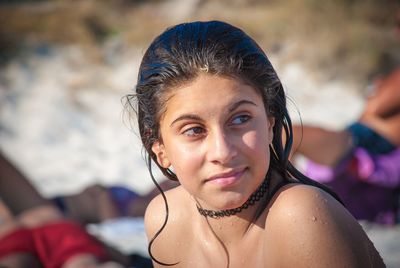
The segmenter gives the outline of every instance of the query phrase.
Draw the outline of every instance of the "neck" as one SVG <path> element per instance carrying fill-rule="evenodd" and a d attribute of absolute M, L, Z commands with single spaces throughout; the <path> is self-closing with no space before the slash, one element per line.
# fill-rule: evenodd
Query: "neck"
<path fill-rule="evenodd" d="M 235 215 L 229 217 L 215 218 L 208 217 L 204 217 L 204 221 L 201 221 L 205 232 L 215 237 L 228 248 L 232 245 L 238 244 L 236 242 L 244 239 L 250 232 L 254 228 L 263 228 L 264 221 L 262 216 L 256 218 L 265 207 L 268 200 L 268 196 L 266 195 L 258 202 L 253 206 Z"/>
<path fill-rule="evenodd" d="M 262 183 L 253 194 L 249 197 L 247 201 L 239 207 L 233 209 L 221 210 L 213 210 L 203 209 L 198 203 L 197 206 L 198 211 L 202 216 L 219 219 L 217 218 L 229 217 L 238 214 L 252 206 L 263 198 L 267 192 L 269 187 L 270 179 L 269 172 L 268 174 Z"/>
<path fill-rule="evenodd" d="M 255 202 L 245 208 L 239 207 L 242 208 L 239 212 L 229 215 L 229 213 L 218 213 L 219 211 L 215 213 L 209 212 L 213 215 L 221 215 L 219 216 L 207 216 L 199 210 L 199 212 L 205 220 L 200 222 L 202 222 L 205 232 L 213 233 L 221 242 L 227 246 L 231 243 L 243 239 L 255 225 L 263 228 L 263 220 L 261 216 L 270 199 L 269 192 L 270 194 L 270 188 L 269 186 L 272 176 L 268 175 L 266 179 L 252 195 L 253 197 L 256 193 L 259 196 Z M 260 189 L 265 189 L 264 193 L 260 196 Z M 249 198 L 246 204 L 252 198 Z M 224 210 L 228 212 L 233 210 Z"/>

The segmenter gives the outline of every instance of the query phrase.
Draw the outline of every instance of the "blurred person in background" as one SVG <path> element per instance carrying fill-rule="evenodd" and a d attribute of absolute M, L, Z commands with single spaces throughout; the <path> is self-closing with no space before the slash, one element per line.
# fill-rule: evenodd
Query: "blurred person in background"
<path fill-rule="evenodd" d="M 342 199 L 348 209 L 357 219 L 370 221 L 383 224 L 394 224 L 399 222 L 400 158 L 400 68 L 397 68 L 387 76 L 375 80 L 375 91 L 367 100 L 364 110 L 359 120 L 342 131 L 334 131 L 312 126 L 294 126 L 294 154 L 301 154 L 307 158 L 304 172 L 308 176 L 331 187 Z"/>
<path fill-rule="evenodd" d="M 52 200 L 44 198 L 33 186 L 25 176 L 0 152 L 0 219 L 0 266 L 13 267 L 69 267 L 73 268 L 88 267 L 145 267 L 151 267 L 151 260 L 136 254 L 125 256 L 118 251 L 102 243 L 86 231 L 85 224 L 101 222 L 110 219 L 126 216 L 130 211 L 136 216 L 142 216 L 147 202 L 155 194 L 155 190 L 147 196 L 140 197 L 133 192 L 121 187 L 114 187 L 112 192 L 98 185 L 92 186 L 78 194 Z M 133 204 L 138 205 L 137 209 L 129 209 Z"/>
<path fill-rule="evenodd" d="M 146 208 L 149 202 L 160 192 L 155 186 L 150 192 L 144 195 L 141 195 L 124 186 L 104 186 L 96 184 L 87 187 L 82 191 L 75 194 L 63 196 L 58 196 L 51 199 L 52 202 L 63 212 L 64 216 L 80 223 L 84 224 L 93 223 L 100 223 L 107 220 L 125 217 L 143 217 Z M 177 186 L 179 183 L 169 180 L 165 180 L 160 183 L 160 187 L 164 190 L 170 189 Z"/>

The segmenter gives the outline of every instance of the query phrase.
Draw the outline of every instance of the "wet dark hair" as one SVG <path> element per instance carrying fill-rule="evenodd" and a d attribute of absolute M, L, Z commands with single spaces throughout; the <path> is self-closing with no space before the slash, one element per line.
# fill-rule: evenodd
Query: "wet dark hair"
<path fill-rule="evenodd" d="M 147 50 L 141 62 L 136 89 L 136 94 L 128 95 L 127 99 L 129 106 L 135 109 L 139 126 L 140 137 L 148 154 L 147 163 L 151 174 L 151 159 L 155 162 L 161 170 L 169 179 L 177 180 L 176 175 L 170 170 L 160 166 L 152 149 L 154 142 L 161 141 L 160 122 L 170 90 L 192 81 L 202 73 L 217 75 L 238 79 L 255 88 L 262 97 L 267 115 L 275 118 L 273 142 L 270 147 L 271 155 L 270 166 L 282 175 L 286 181 L 296 179 L 305 184 L 316 186 L 324 189 L 338 199 L 336 195 L 326 187 L 308 178 L 298 171 L 288 160 L 293 140 L 291 121 L 286 106 L 286 98 L 284 90 L 275 70 L 266 55 L 253 39 L 240 29 L 224 22 L 215 21 L 197 22 L 180 24 L 168 29 L 155 39 Z M 168 265 L 158 261 L 151 255 L 151 244 L 164 227 L 168 219 L 168 205 L 162 192 L 166 204 L 167 216 L 163 226 L 151 241 L 149 245 L 149 253 L 153 260 L 163 265 Z M 282 130 L 286 138 L 282 139 Z"/>

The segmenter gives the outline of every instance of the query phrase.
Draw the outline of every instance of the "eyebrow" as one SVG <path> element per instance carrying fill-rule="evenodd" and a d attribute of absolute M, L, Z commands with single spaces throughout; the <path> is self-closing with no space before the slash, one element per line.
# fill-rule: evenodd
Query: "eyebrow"
<path fill-rule="evenodd" d="M 202 118 L 197 115 L 191 114 L 183 114 L 174 120 L 170 125 L 172 128 L 172 125 L 179 121 L 184 120 L 195 120 L 202 121 Z M 235 103 L 229 107 L 228 111 L 231 112 L 235 110 L 242 105 L 249 104 L 254 106 L 258 106 L 257 104 L 251 101 L 247 100 L 242 100 Z"/>
<path fill-rule="evenodd" d="M 251 101 L 247 100 L 242 100 L 240 101 L 239 101 L 235 103 L 232 105 L 231 106 L 228 110 L 230 112 L 234 111 L 236 109 L 240 106 L 245 104 L 249 104 L 255 106 L 257 106 L 257 104 Z"/>

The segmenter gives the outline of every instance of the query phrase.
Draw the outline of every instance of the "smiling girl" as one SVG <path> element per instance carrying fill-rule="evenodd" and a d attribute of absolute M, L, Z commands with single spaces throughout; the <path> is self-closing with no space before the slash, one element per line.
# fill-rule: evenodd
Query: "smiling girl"
<path fill-rule="evenodd" d="M 258 45 L 240 29 L 223 22 L 213 21 L 180 24 L 167 30 L 154 40 L 143 57 L 139 72 L 136 94 L 127 96 L 128 103 L 137 113 L 141 138 L 148 155 L 147 163 L 151 173 L 151 165 L 153 160 L 168 178 L 179 181 L 180 186 L 159 195 L 148 206 L 145 217 L 146 231 L 150 240 L 149 252 L 156 266 L 173 265 L 180 267 L 380 267 L 384 265 L 378 253 L 356 220 L 347 212 L 334 193 L 298 172 L 288 160 L 292 142 L 292 126 L 286 107 L 285 94 L 279 79 L 267 57 Z"/>

